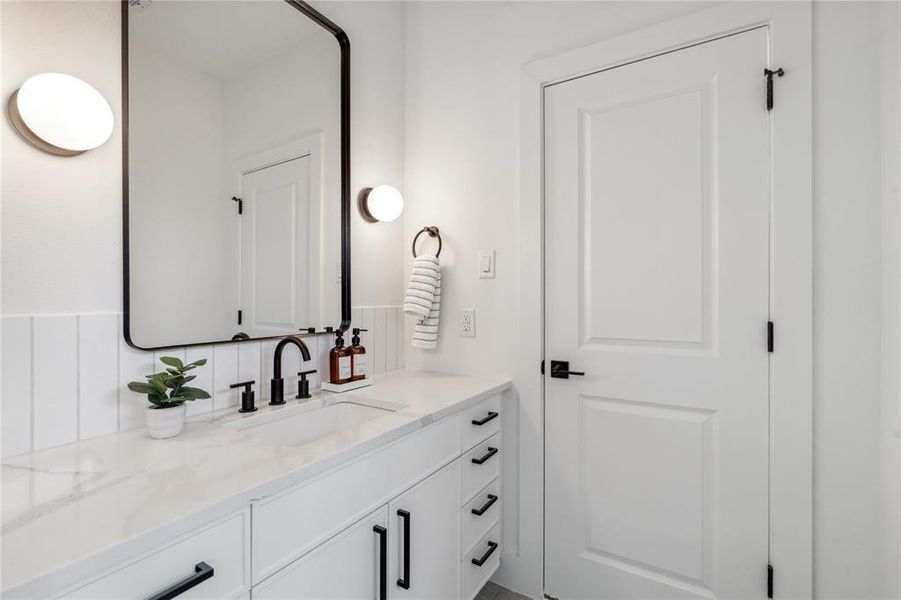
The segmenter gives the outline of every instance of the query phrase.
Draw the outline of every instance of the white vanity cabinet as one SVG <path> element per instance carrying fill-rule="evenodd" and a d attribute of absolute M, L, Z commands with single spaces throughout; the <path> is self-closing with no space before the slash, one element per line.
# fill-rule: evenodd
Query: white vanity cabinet
<path fill-rule="evenodd" d="M 446 417 L 350 461 L 323 467 L 322 474 L 252 502 L 239 512 L 221 518 L 69 588 L 54 598 L 137 598 L 195 599 L 222 598 L 264 600 L 356 600 L 471 600 L 500 564 L 500 396 L 493 396 L 469 408 Z"/>

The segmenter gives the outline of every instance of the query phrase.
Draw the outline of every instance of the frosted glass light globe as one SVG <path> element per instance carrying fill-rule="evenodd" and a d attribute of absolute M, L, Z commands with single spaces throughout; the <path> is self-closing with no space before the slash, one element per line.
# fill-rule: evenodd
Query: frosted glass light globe
<path fill-rule="evenodd" d="M 112 109 L 104 97 L 92 86 L 76 77 L 59 73 L 43 73 L 30 78 L 11 96 L 8 107 L 13 124 L 24 138 L 43 150 L 59 155 L 75 155 L 101 146 L 111 137 L 114 125 Z"/>
<path fill-rule="evenodd" d="M 402 214 L 404 205 L 402 193 L 391 185 L 379 185 L 370 190 L 365 198 L 365 207 L 364 216 L 367 211 L 375 221 L 388 222 L 396 220 Z"/>

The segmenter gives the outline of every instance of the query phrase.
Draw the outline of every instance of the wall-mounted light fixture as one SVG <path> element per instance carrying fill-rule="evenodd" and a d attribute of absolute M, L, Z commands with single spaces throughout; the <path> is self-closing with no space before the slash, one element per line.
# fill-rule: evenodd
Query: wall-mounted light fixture
<path fill-rule="evenodd" d="M 114 124 L 112 109 L 104 97 L 91 85 L 73 76 L 57 73 L 43 73 L 31 77 L 9 98 L 8 109 L 11 122 L 22 137 L 38 148 L 52 154 L 64 156 L 73 156 L 103 145 L 111 136 Z"/>
<path fill-rule="evenodd" d="M 402 213 L 404 204 L 402 193 L 391 185 L 380 185 L 373 188 L 366 188 L 361 191 L 359 197 L 359 209 L 363 219 L 370 223 L 395 221 Z"/>

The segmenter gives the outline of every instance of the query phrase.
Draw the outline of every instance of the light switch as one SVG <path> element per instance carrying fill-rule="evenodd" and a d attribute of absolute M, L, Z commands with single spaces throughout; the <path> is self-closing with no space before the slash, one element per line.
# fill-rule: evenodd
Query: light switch
<path fill-rule="evenodd" d="M 495 278 L 495 272 L 496 254 L 495 250 L 480 250 L 478 254 L 478 278 L 489 279 Z"/>

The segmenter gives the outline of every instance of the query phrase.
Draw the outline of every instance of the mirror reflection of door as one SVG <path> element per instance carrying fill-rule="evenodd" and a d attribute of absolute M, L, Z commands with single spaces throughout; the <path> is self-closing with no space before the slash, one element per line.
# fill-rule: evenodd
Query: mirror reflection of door
<path fill-rule="evenodd" d="M 241 317 L 240 329 L 253 337 L 276 335 L 288 329 L 300 329 L 312 324 L 311 315 L 315 309 L 314 283 L 318 275 L 308 241 L 319 228 L 318 210 L 319 198 L 313 198 L 310 181 L 311 155 L 307 154 L 241 174 L 241 192 L 242 204 L 240 247 L 241 273 L 240 279 Z"/>
<path fill-rule="evenodd" d="M 129 337 L 135 345 L 146 348 L 227 341 L 239 334 L 254 338 L 296 334 L 300 328 L 334 326 L 341 321 L 341 228 L 341 121 L 340 50 L 334 35 L 286 2 L 212 0 L 204 2 L 154 2 L 128 8 L 128 117 Z M 233 196 L 242 198 L 243 214 L 239 215 Z"/>

